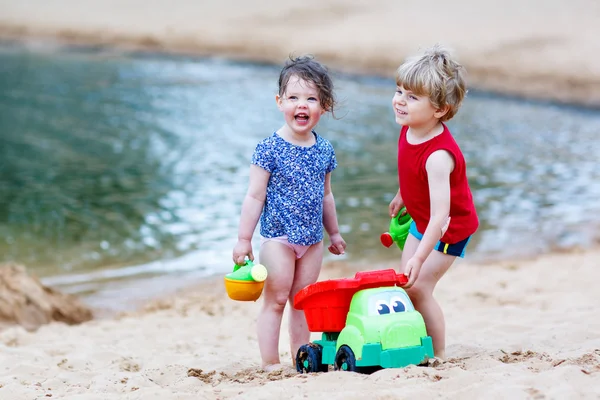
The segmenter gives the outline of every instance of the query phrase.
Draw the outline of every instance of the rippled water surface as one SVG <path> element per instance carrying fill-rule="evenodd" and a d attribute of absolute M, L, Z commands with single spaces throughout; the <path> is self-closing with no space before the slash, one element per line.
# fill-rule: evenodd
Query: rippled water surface
<path fill-rule="evenodd" d="M 282 118 L 274 103 L 279 67 L 237 63 L 216 59 L 197 59 L 146 54 L 124 54 L 101 49 L 83 49 L 5 44 L 0 52 L 0 260 L 21 262 L 51 283 L 69 286 L 72 291 L 93 292 L 100 288 L 113 290 L 131 278 L 175 285 L 189 279 L 230 270 L 230 253 L 236 238 L 240 206 L 246 189 L 250 156 L 257 142 L 281 126 Z M 449 125 L 467 157 L 469 175 L 482 225 L 469 247 L 470 257 L 505 257 L 594 244 L 600 224 L 600 114 L 595 111 L 471 93 L 460 112 Z M 393 80 L 338 75 L 333 75 L 342 101 L 338 119 L 324 118 L 317 129 L 336 149 L 339 165 L 332 178 L 341 228 L 348 245 L 347 260 L 362 261 L 399 258 L 398 250 L 382 248 L 378 235 L 388 227 L 387 205 L 396 190 L 396 145 L 398 130 L 390 106 L 394 88 Z"/>

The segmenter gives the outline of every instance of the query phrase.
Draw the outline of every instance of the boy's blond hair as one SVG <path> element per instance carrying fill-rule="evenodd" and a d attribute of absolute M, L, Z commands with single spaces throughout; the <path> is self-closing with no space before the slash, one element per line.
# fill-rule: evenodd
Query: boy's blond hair
<path fill-rule="evenodd" d="M 397 85 L 409 90 L 418 96 L 428 96 L 435 109 L 442 109 L 448 106 L 448 112 L 439 120 L 444 121 L 450 120 L 457 112 L 466 94 L 466 84 L 464 76 L 466 72 L 463 66 L 451 58 L 449 51 L 439 45 L 435 45 L 422 53 L 405 61 L 397 70 L 396 81 Z"/>

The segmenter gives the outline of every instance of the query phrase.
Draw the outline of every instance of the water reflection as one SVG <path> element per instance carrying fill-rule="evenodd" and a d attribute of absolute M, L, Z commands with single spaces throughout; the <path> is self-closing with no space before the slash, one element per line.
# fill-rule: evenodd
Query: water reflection
<path fill-rule="evenodd" d="M 229 268 L 229 255 L 236 238 L 238 214 L 246 188 L 249 159 L 256 143 L 281 125 L 281 117 L 274 104 L 278 68 L 221 61 L 110 53 L 101 48 L 86 52 L 61 49 L 45 53 L 7 45 L 0 52 L 0 190 L 0 251 L 3 259 L 23 262 L 43 276 L 74 274 L 64 280 L 79 284 L 112 276 L 155 274 L 171 271 L 222 271 Z M 600 150 L 600 116 L 595 112 L 472 93 L 451 126 L 467 158 L 470 178 L 482 224 L 469 249 L 474 256 L 506 256 L 547 251 L 552 248 L 592 244 L 600 221 L 600 170 L 596 165 Z M 348 245 L 349 260 L 374 260 L 398 257 L 399 251 L 381 247 L 378 235 L 388 227 L 387 205 L 396 191 L 396 133 L 390 105 L 394 84 L 389 80 L 336 76 L 342 119 L 324 118 L 318 130 L 334 144 L 340 166 L 332 176 L 341 227 Z M 129 267 L 102 272 L 105 267 Z"/>
<path fill-rule="evenodd" d="M 4 259 L 13 259 L 44 270 L 42 274 L 113 264 L 124 264 L 139 259 L 140 254 L 150 257 L 169 256 L 165 251 L 174 246 L 175 236 L 161 227 L 166 222 L 172 223 L 178 218 L 164 198 L 180 188 L 171 178 L 184 139 L 156 124 L 156 109 L 152 95 L 145 86 L 131 81 L 127 67 L 113 61 L 96 63 L 74 57 L 41 56 L 18 52 L 3 54 L 0 74 L 2 126 L 1 148 L 2 170 L 2 203 L 0 217 L 3 241 L 0 248 Z M 175 149 L 165 153 L 165 148 Z"/>

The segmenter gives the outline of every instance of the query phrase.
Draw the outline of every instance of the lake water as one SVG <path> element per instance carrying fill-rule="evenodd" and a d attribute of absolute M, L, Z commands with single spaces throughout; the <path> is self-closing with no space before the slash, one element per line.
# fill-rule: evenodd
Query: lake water
<path fill-rule="evenodd" d="M 274 102 L 279 67 L 222 60 L 120 52 L 104 48 L 69 48 L 47 43 L 28 44 L 4 42 L 0 48 L 0 261 L 15 261 L 26 265 L 47 283 L 92 298 L 99 304 L 115 302 L 114 297 L 136 298 L 231 269 L 231 249 L 235 243 L 240 208 L 247 186 L 249 160 L 257 142 L 280 127 L 283 119 Z M 470 259 L 506 258 L 598 244 L 600 220 L 600 112 L 471 92 L 459 113 L 449 124 L 467 159 L 469 176 L 482 226 L 468 248 Z M 337 119 L 325 117 L 317 128 L 336 148 L 339 165 L 332 178 L 341 230 L 348 244 L 346 261 L 363 262 L 399 259 L 399 250 L 380 246 L 379 235 L 388 227 L 387 205 L 396 191 L 396 144 L 399 128 L 394 121 L 390 103 L 395 90 L 394 80 L 333 74 L 341 104 Z"/>

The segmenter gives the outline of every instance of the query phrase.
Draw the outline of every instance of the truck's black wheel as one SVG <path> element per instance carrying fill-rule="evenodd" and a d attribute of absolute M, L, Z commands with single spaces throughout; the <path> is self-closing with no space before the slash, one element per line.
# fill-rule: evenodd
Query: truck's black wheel
<path fill-rule="evenodd" d="M 346 371 L 357 372 L 356 361 L 355 356 L 352 350 L 346 345 L 342 345 L 339 349 L 336 355 L 334 365 L 334 369 L 337 370 Z"/>
<path fill-rule="evenodd" d="M 328 365 L 324 365 L 322 362 L 322 346 L 318 344 L 310 343 L 301 346 L 299 349 L 296 356 L 296 368 L 299 373 L 324 372 L 328 372 Z"/>

